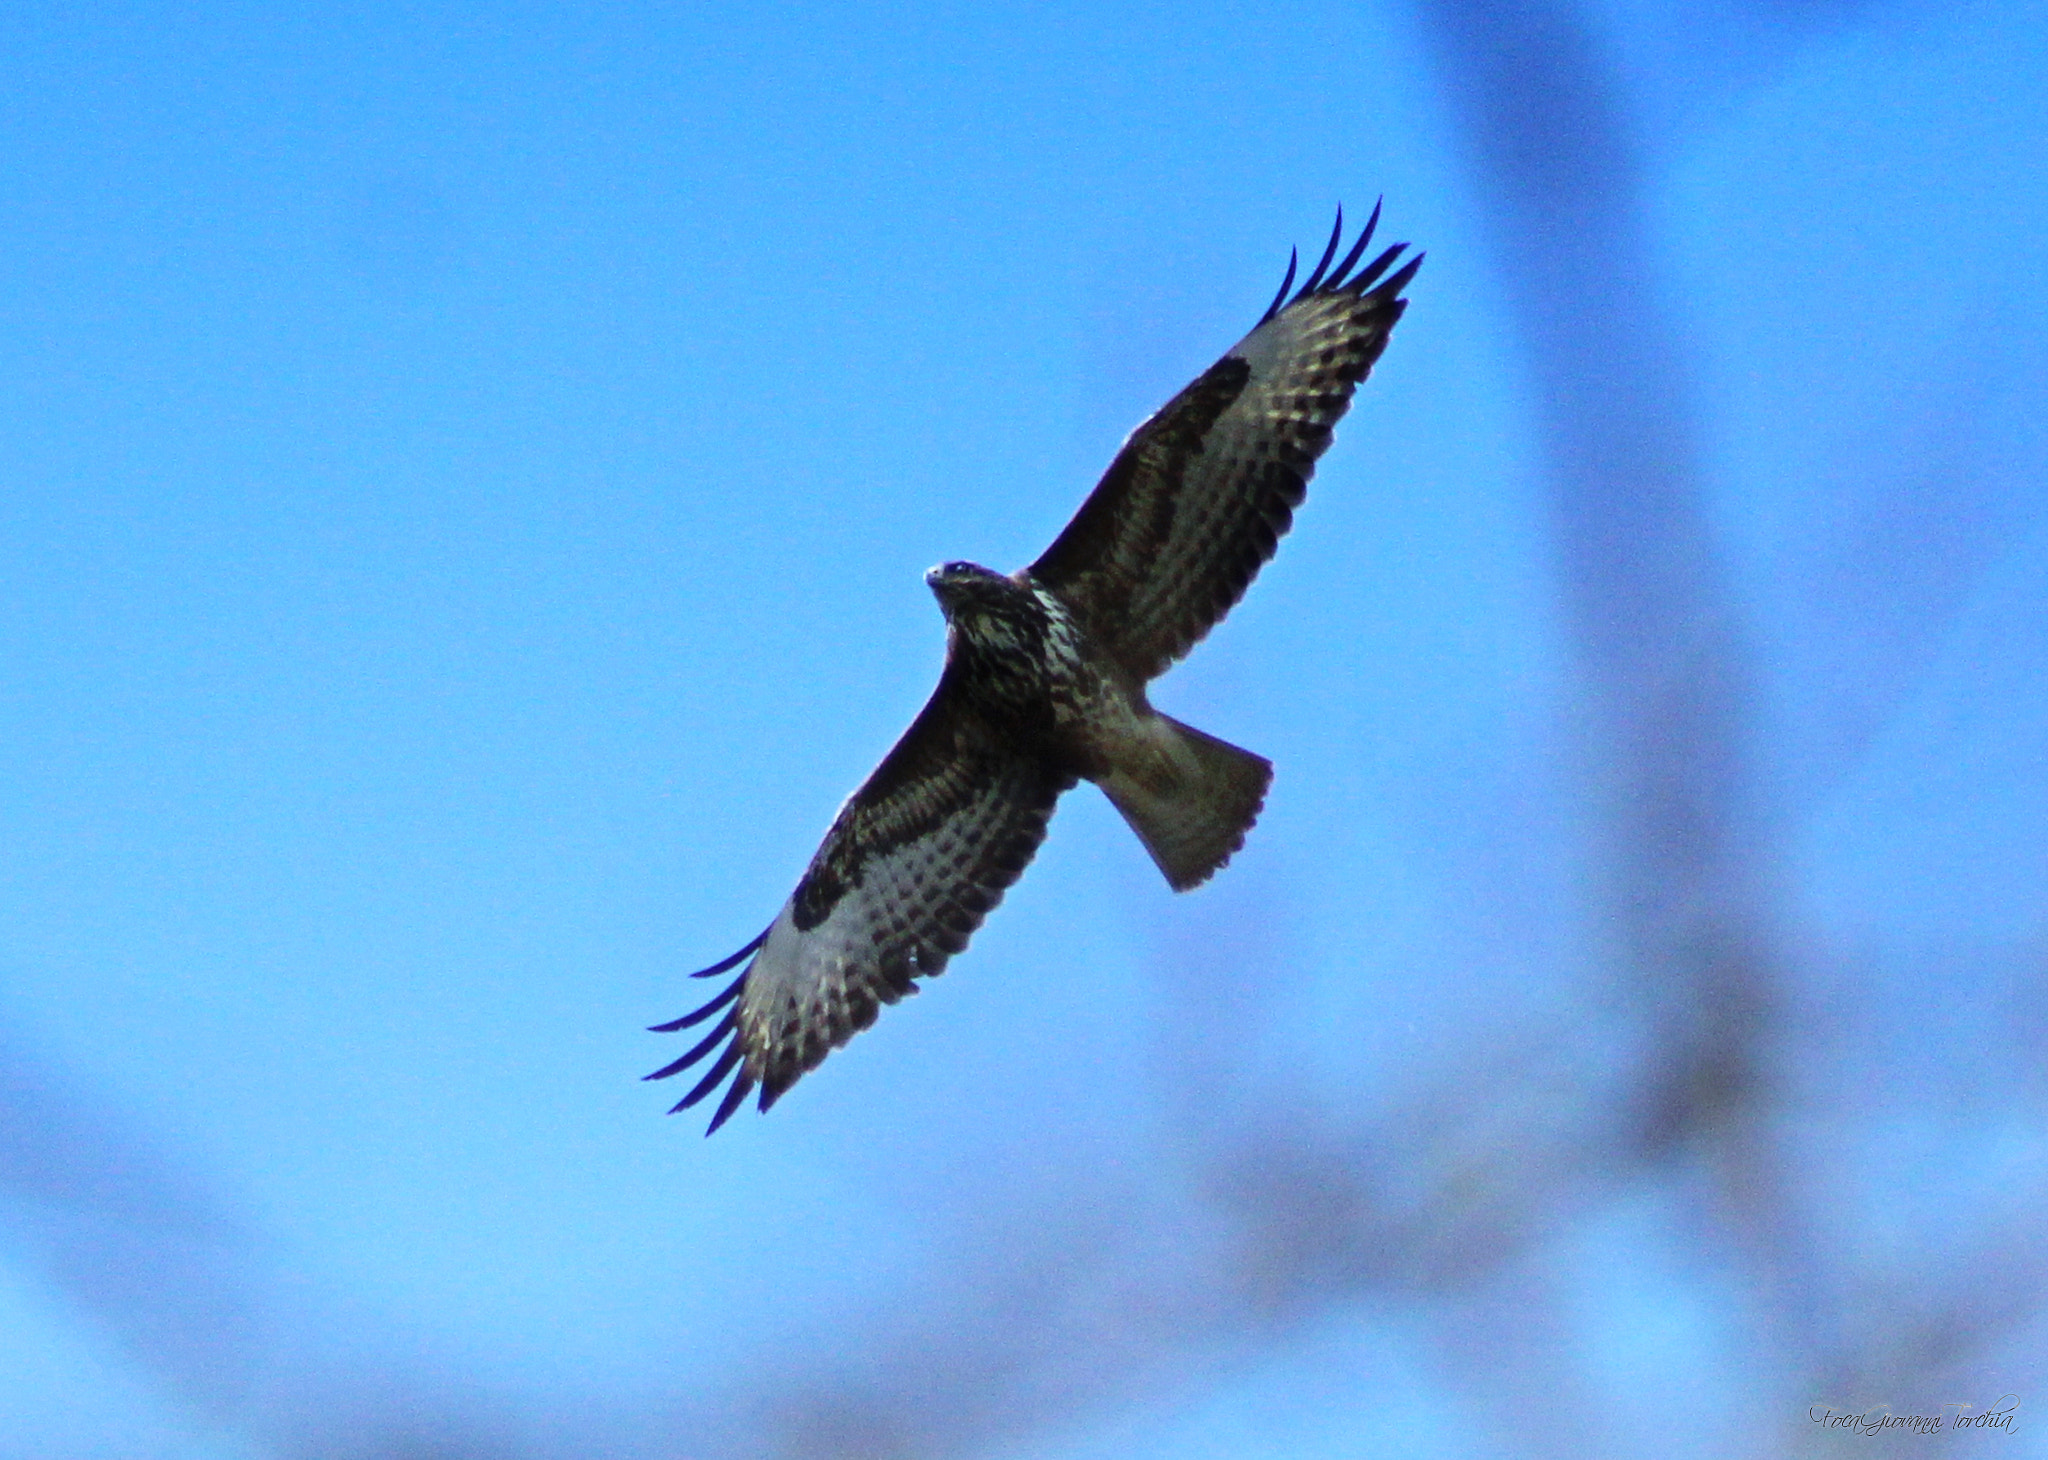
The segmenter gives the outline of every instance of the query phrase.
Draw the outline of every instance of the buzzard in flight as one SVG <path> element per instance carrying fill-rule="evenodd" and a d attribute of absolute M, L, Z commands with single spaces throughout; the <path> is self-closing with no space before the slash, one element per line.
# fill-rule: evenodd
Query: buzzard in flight
<path fill-rule="evenodd" d="M 1239 599 L 1289 526 L 1317 460 L 1406 307 L 1400 295 L 1421 262 L 1419 254 L 1389 274 L 1406 245 L 1393 245 L 1354 275 L 1378 219 L 1378 210 L 1335 268 L 1342 214 L 1317 267 L 1290 299 L 1296 260 L 1257 328 L 1131 434 L 1078 514 L 1037 562 L 1010 576 L 966 562 L 948 562 L 925 575 L 948 623 L 946 663 L 934 694 L 902 738 L 841 809 L 793 894 L 764 933 L 696 978 L 745 970 L 708 1004 L 655 1030 L 677 1032 L 718 1016 L 699 1044 L 648 1078 L 662 1080 L 720 1052 L 675 1110 L 691 1107 L 732 1077 L 706 1133 L 717 1130 L 757 1085 L 764 1112 L 796 1080 L 958 952 L 1034 855 L 1059 796 L 1083 777 L 1102 787 L 1176 891 L 1201 884 L 1241 846 L 1271 782 L 1271 763 L 1151 709 L 1145 685 L 1184 655 Z"/>

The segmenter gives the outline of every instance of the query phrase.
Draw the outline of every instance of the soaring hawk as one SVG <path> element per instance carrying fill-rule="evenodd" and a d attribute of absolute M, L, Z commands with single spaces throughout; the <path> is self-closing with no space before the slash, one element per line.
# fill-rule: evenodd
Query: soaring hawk
<path fill-rule="evenodd" d="M 1008 577 L 968 562 L 948 562 L 925 575 L 948 623 L 946 663 L 935 692 L 906 733 L 840 811 L 793 894 L 764 933 L 696 978 L 746 967 L 716 998 L 655 1032 L 677 1032 L 720 1014 L 700 1043 L 647 1079 L 668 1078 L 724 1048 L 675 1110 L 691 1107 L 732 1077 L 706 1133 L 717 1130 L 757 1085 L 761 1110 L 926 976 L 940 973 L 1034 856 L 1058 798 L 1082 777 L 1100 785 L 1177 892 L 1201 884 L 1237 851 L 1263 804 L 1271 763 L 1151 709 L 1145 685 L 1185 654 L 1240 598 L 1289 526 L 1317 460 L 1406 307 L 1401 295 L 1422 257 L 1388 274 L 1406 245 L 1395 244 L 1354 275 L 1378 219 L 1378 210 L 1334 270 L 1342 213 L 1316 268 L 1290 299 L 1297 259 L 1256 328 L 1131 434 L 1075 518 L 1036 562 Z"/>

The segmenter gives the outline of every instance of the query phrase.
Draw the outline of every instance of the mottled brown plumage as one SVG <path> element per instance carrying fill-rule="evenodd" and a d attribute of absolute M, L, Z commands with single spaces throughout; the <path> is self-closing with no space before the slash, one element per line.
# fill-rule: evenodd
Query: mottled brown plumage
<path fill-rule="evenodd" d="M 1177 891 L 1203 882 L 1240 847 L 1270 784 L 1270 763 L 1152 710 L 1145 685 L 1197 643 L 1238 601 L 1290 525 L 1318 458 L 1406 306 L 1400 295 L 1421 257 L 1388 274 L 1405 245 L 1394 245 L 1355 275 L 1379 212 L 1333 270 L 1342 217 L 1315 271 L 1290 299 L 1295 264 L 1256 329 L 1132 434 L 1074 520 L 1032 566 L 1008 577 L 961 562 L 926 575 L 948 620 L 948 662 L 932 698 L 881 765 L 843 806 L 803 878 L 769 930 L 700 978 L 748 965 L 729 988 L 663 1033 L 721 1016 L 695 1048 L 648 1078 L 668 1078 L 725 1047 L 676 1109 L 690 1107 L 733 1076 L 708 1129 L 716 1130 L 757 1085 L 764 1111 L 799 1077 L 957 953 L 1036 852 L 1058 797 L 1083 777 L 1102 786 Z"/>

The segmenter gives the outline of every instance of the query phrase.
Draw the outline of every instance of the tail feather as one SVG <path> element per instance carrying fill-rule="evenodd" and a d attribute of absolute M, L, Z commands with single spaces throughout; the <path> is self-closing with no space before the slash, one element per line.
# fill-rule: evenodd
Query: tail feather
<path fill-rule="evenodd" d="M 1162 715 L 1154 716 L 1154 755 L 1112 768 L 1098 783 L 1142 842 L 1174 890 L 1183 892 L 1205 881 L 1238 850 L 1261 809 L 1273 773 L 1270 761 Z"/>

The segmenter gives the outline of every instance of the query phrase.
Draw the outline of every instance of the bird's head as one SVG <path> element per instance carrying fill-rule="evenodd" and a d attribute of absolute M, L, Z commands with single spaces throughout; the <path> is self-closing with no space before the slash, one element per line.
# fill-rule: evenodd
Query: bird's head
<path fill-rule="evenodd" d="M 949 622 L 963 615 L 972 618 L 1001 612 L 1018 593 L 1018 585 L 1006 576 L 969 562 L 956 561 L 935 566 L 924 577 Z"/>

